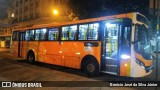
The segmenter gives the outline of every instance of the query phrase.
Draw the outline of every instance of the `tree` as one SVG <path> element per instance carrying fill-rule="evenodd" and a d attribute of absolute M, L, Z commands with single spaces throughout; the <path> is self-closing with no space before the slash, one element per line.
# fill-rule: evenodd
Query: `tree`
<path fill-rule="evenodd" d="M 70 0 L 69 5 L 70 9 L 71 7 L 72 16 L 74 17 L 78 17 L 80 19 L 95 17 L 104 16 L 114 14 L 130 12 L 139 12 L 146 15 L 147 16 L 148 16 L 149 4 L 149 0 Z"/>
<path fill-rule="evenodd" d="M 96 12 L 94 11 L 100 10 L 101 6 L 101 2 L 100 2 L 96 0 L 69 0 L 69 5 L 68 5 L 71 9 L 72 16 L 74 17 L 78 17 L 79 19 L 83 19 L 91 17 L 92 12 Z"/>

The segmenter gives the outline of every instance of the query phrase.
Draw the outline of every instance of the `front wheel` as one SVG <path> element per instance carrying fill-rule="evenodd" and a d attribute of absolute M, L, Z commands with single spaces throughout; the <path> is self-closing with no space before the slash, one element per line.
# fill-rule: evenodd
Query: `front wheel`
<path fill-rule="evenodd" d="M 35 64 L 35 57 L 33 52 L 29 52 L 27 58 L 28 62 L 33 64 L 34 62 Z"/>
<path fill-rule="evenodd" d="M 89 76 L 98 76 L 99 74 L 99 65 L 97 61 L 92 58 L 85 60 L 83 64 L 84 64 L 83 67 L 83 69 L 84 73 L 88 75 Z"/>

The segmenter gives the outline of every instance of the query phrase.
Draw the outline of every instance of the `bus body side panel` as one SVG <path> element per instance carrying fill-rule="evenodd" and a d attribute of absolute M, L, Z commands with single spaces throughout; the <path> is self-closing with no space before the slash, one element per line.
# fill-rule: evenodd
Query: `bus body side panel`
<path fill-rule="evenodd" d="M 62 60 L 62 58 L 64 58 L 62 55 L 62 49 L 58 41 L 45 41 L 43 42 L 44 41 L 40 42 L 39 48 L 38 52 L 39 50 L 38 57 L 38 62 L 40 58 L 44 63 L 48 63 L 51 64 L 64 66 L 64 64 Z"/>
<path fill-rule="evenodd" d="M 84 46 L 84 43 L 86 42 L 80 41 L 78 42 L 63 42 L 62 47 L 62 49 L 64 57 L 64 63 L 66 67 L 70 67 L 80 69 L 81 67 L 81 62 L 84 57 L 88 55 L 94 56 L 98 61 L 99 65 L 100 63 L 100 43 L 99 46 L 95 47 L 96 46 L 89 46 L 91 47 L 87 46 Z"/>
<path fill-rule="evenodd" d="M 120 60 L 120 76 L 128 76 L 129 78 L 130 74 L 130 65 L 131 59 L 127 59 L 129 60 Z"/>
<path fill-rule="evenodd" d="M 84 43 L 83 41 L 75 42 L 77 41 L 72 42 L 74 41 L 65 41 L 61 42 L 55 41 L 43 41 L 45 42 L 40 42 L 39 48 L 38 51 L 38 61 L 40 61 L 46 63 L 57 65 L 69 67 L 79 69 L 81 68 L 81 62 L 84 57 L 84 56 L 89 55 L 93 55 L 98 61 L 100 64 L 100 44 L 99 42 L 99 46 L 95 47 L 86 47 L 85 48 Z"/>
<path fill-rule="evenodd" d="M 20 44 L 20 57 L 25 58 L 25 50 L 26 52 L 25 48 L 26 46 L 24 45 L 26 45 L 24 41 L 21 41 Z"/>
<path fill-rule="evenodd" d="M 12 50 L 11 51 L 12 55 L 18 57 L 18 43 L 20 42 L 16 41 L 12 41 Z"/>
<path fill-rule="evenodd" d="M 27 59 L 27 55 L 28 43 L 27 41 L 23 41 L 23 49 L 22 53 L 23 51 L 22 57 L 25 59 Z"/>

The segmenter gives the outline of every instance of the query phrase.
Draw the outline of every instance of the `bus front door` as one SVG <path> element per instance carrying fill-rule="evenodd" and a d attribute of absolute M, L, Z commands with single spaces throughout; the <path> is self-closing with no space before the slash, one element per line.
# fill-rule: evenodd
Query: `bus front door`
<path fill-rule="evenodd" d="M 23 51 L 24 53 L 24 41 L 23 43 L 24 39 L 25 35 L 24 37 L 25 33 L 24 32 L 20 32 L 20 36 L 19 34 L 20 37 L 18 47 L 18 57 L 23 57 L 23 53 L 24 55 Z"/>
<path fill-rule="evenodd" d="M 102 33 L 103 33 L 102 38 L 102 54 L 101 67 L 101 71 L 104 73 L 106 73 L 114 75 L 119 75 L 119 64 L 118 60 L 119 62 L 118 58 L 119 54 L 118 55 L 119 51 L 118 49 L 119 33 L 120 30 L 119 29 L 121 26 L 118 24 L 120 23 L 105 23 L 105 27 Z"/>

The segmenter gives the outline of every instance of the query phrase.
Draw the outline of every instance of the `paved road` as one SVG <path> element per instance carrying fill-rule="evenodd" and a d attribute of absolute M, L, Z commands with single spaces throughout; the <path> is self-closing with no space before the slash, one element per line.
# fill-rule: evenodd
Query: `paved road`
<path fill-rule="evenodd" d="M 144 81 L 154 80 L 154 75 L 151 74 L 151 75 L 144 78 L 135 78 L 137 79 L 122 77 L 118 77 L 106 74 L 103 74 L 97 77 L 88 77 L 84 74 L 79 71 L 81 70 L 78 70 L 62 67 L 46 64 L 41 63 L 37 63 L 33 65 L 24 60 L 16 58 L 10 55 L 9 51 L 1 50 L 0 51 L 0 81 L 74 81 L 76 81 L 71 83 L 75 84 L 79 81 L 91 81 L 91 82 L 95 81 L 105 81 L 106 85 L 110 83 L 106 81 L 138 81 Z M 142 87 L 144 88 L 136 87 L 97 87 L 99 86 L 93 87 L 89 87 L 89 86 L 87 87 L 56 87 L 30 88 L 0 88 L 0 90 L 18 90 L 26 90 L 30 89 L 39 90 L 45 90 L 43 89 L 50 90 L 90 90 L 130 90 L 145 90 L 147 89 L 154 90 L 154 88 Z M 63 84 L 67 84 L 70 82 L 63 82 Z M 58 83 L 61 84 L 60 82 Z"/>

